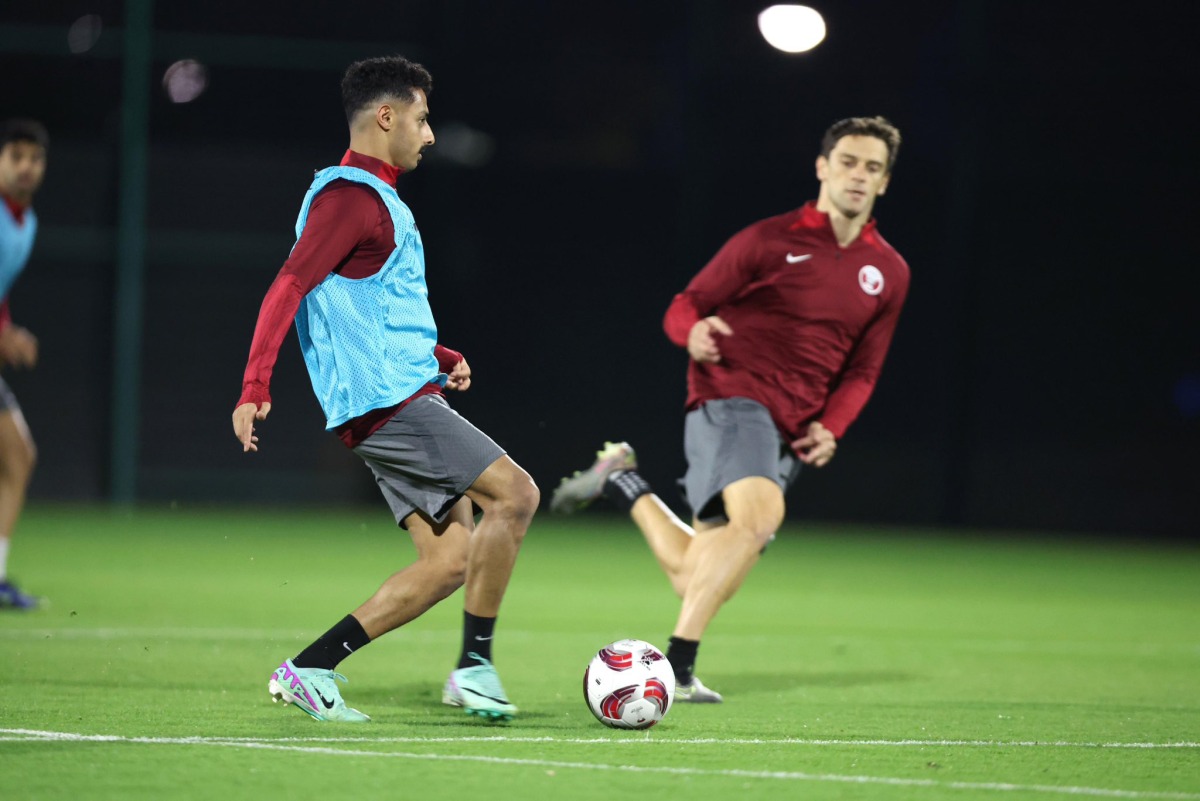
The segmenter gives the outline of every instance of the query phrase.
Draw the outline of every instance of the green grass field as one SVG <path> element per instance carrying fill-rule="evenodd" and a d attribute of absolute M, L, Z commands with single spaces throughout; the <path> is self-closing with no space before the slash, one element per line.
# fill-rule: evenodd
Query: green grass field
<path fill-rule="evenodd" d="M 366 510 L 140 510 L 34 507 L 22 519 L 10 572 L 52 603 L 34 614 L 0 612 L 0 799 L 532 798 L 845 799 L 1107 798 L 1200 799 L 1200 552 L 1192 548 L 926 532 L 814 527 L 785 529 L 738 596 L 712 625 L 700 654 L 699 675 L 727 698 L 723 706 L 675 706 L 662 724 L 645 733 L 602 728 L 584 707 L 580 688 L 583 669 L 598 647 L 625 636 L 665 645 L 678 606 L 633 526 L 614 518 L 538 516 L 527 540 L 498 625 L 495 660 L 520 717 L 510 725 L 489 725 L 440 704 L 440 689 L 458 649 L 462 593 L 342 663 L 346 701 L 375 718 L 365 726 L 322 724 L 269 700 L 265 683 L 273 668 L 354 607 L 414 552 L 382 506 Z"/>

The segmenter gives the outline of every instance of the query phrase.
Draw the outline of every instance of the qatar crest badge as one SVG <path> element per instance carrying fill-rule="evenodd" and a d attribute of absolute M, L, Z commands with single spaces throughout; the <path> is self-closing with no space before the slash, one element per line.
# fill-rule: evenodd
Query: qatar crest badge
<path fill-rule="evenodd" d="M 884 283 L 883 273 L 876 267 L 872 265 L 866 265 L 859 269 L 858 278 L 861 289 L 867 294 L 873 296 L 879 295 L 883 291 Z"/>

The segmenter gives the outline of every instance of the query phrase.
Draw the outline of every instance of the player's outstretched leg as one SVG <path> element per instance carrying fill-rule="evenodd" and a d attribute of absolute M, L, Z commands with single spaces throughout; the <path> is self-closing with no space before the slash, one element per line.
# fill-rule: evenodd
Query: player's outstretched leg
<path fill-rule="evenodd" d="M 508 699 L 492 662 L 474 653 L 468 655 L 479 664 L 453 670 L 448 677 L 443 692 L 443 704 L 461 707 L 469 714 L 492 720 L 511 720 L 518 710 Z"/>
<path fill-rule="evenodd" d="M 36 461 L 36 447 L 22 414 L 6 385 L 0 379 L 0 609 L 17 610 L 33 610 L 40 605 L 38 598 L 21 590 L 7 577 L 7 562 L 12 532 L 22 511 L 27 487 Z"/>
<path fill-rule="evenodd" d="M 550 506 L 552 512 L 569 514 L 584 508 L 603 494 L 605 483 L 612 474 L 621 471 L 637 469 L 636 455 L 633 448 L 626 442 L 606 442 L 604 448 L 597 452 L 597 457 L 594 463 L 584 471 L 578 471 L 572 476 L 563 479 L 553 493 Z"/>
<path fill-rule="evenodd" d="M 39 607 L 39 601 L 36 597 L 24 592 L 14 583 L 10 579 L 0 580 L 0 609 L 27 610 L 32 610 Z"/>
<path fill-rule="evenodd" d="M 337 680 L 347 683 L 346 677 L 331 670 L 296 667 L 289 658 L 278 667 L 269 680 L 268 688 L 275 701 L 294 705 L 319 721 L 354 722 L 368 722 L 370 717 L 346 705 L 336 685 Z"/>
<path fill-rule="evenodd" d="M 551 504 L 552 511 L 570 513 L 583 508 L 600 496 L 604 496 L 617 509 L 628 513 L 643 535 L 677 594 L 682 597 L 690 577 L 685 558 L 694 533 L 693 529 L 678 518 L 656 494 L 640 474 L 634 449 L 626 442 L 608 443 L 597 454 L 597 458 L 591 467 L 563 480 L 553 496 Z"/>

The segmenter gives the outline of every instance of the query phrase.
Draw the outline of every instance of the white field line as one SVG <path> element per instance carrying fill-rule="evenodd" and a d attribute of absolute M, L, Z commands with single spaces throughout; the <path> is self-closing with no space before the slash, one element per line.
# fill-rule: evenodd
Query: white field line
<path fill-rule="evenodd" d="M 117 628 L 108 627 L 86 628 L 61 627 L 20 630 L 8 629 L 0 630 L 0 639 L 32 640 L 55 639 L 83 639 L 106 640 L 133 639 L 228 640 L 253 640 L 274 641 L 299 639 L 305 636 L 305 632 L 261 629 L 235 628 L 177 628 L 173 627 Z"/>
<path fill-rule="evenodd" d="M 64 626 L 29 629 L 0 629 L 0 640 L 85 639 L 110 640 L 151 638 L 173 640 L 254 640 L 272 642 L 312 638 L 312 631 L 229 627 L 191 628 L 183 627 L 77 627 Z M 1011 653 L 1090 654 L 1118 653 L 1123 655 L 1150 656 L 1175 653 L 1200 653 L 1200 643 L 1192 642 L 1157 643 L 1153 642 L 1118 643 L 1110 641 L 974 640 L 957 639 L 952 645 L 956 650 L 970 653 L 975 651 Z M 455 641 L 462 635 L 458 630 L 403 630 L 403 639 L 409 641 L 432 642 Z M 880 643 L 881 638 L 813 635 L 813 639 L 867 645 Z M 504 637 L 516 641 L 536 640 L 546 633 L 526 630 L 505 630 Z M 745 643 L 770 642 L 772 638 L 765 635 L 727 635 L 727 640 Z"/>
<path fill-rule="evenodd" d="M 2 739 L 21 739 L 27 742 L 111 742 L 174 745 L 199 745 L 279 751 L 315 755 L 390 758 L 426 761 L 468 762 L 550 769 L 571 769 L 633 773 L 729 777 L 743 779 L 918 787 L 955 790 L 1059 794 L 1108 798 L 1141 799 L 1165 799 L 1169 801 L 1200 801 L 1200 794 L 1178 792 L 1125 790 L 1093 787 L 1022 784 L 994 782 L 941 782 L 933 780 L 856 775 L 820 774 L 789 771 L 754 771 L 735 769 L 707 769 L 683 767 L 643 766 L 463 755 L 368 751 L 323 747 L 284 745 L 275 743 L 211 738 L 158 738 L 87 735 L 59 732 L 39 732 L 35 730 L 0 729 L 10 733 L 27 732 L 29 736 Z"/>
<path fill-rule="evenodd" d="M 519 736 L 501 735 L 450 737 L 239 737 L 133 738 L 117 735 L 94 735 L 27 729 L 0 728 L 0 741 L 27 740 L 49 740 L 111 742 L 261 743 L 266 744 L 311 743 L 337 744 L 342 743 L 407 743 L 412 744 L 435 743 L 511 743 L 515 744 L 546 743 L 589 745 L 759 745 L 915 747 L 1044 748 L 1121 749 L 1151 750 L 1156 749 L 1200 749 L 1200 742 L 1185 741 L 1171 742 L 1101 742 L 905 739 L 895 740 L 869 739 L 757 738 L 669 738 L 632 734 L 610 738 L 568 738 L 545 736 Z"/>

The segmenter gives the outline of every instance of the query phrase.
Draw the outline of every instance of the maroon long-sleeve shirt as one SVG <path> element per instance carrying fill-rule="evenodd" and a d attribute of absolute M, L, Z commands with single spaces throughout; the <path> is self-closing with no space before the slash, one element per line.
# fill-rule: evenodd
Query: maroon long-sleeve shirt
<path fill-rule="evenodd" d="M 338 180 L 330 183 L 312 202 L 304 230 L 266 294 L 260 310 L 243 379 L 243 391 L 237 404 L 270 402 L 269 383 L 279 351 L 304 296 L 333 273 L 355 280 L 373 275 L 380 271 L 396 246 L 391 215 L 379 194 L 368 186 L 354 181 Z M 377 409 L 339 425 L 334 431 L 349 448 L 357 446 L 412 400 L 425 394 L 441 394 L 441 388 L 432 382 L 398 405 Z M 394 186 L 402 170 L 379 160 L 347 149 L 340 165 L 360 168 Z M 438 345 L 434 351 L 441 371 L 448 372 L 463 358 L 460 353 Z"/>
<path fill-rule="evenodd" d="M 732 336 L 718 336 L 721 361 L 713 365 L 689 361 L 687 409 L 694 409 L 708 400 L 742 396 L 762 403 L 789 442 L 803 436 L 810 421 L 818 420 L 840 439 L 868 401 L 883 365 L 910 282 L 909 266 L 869 222 L 855 241 L 843 248 L 838 243 L 828 217 L 810 202 L 801 208 L 754 223 L 733 236 L 672 302 L 664 317 L 664 330 L 673 343 L 685 348 L 691 328 L 699 320 L 716 314 L 732 327 Z"/>

